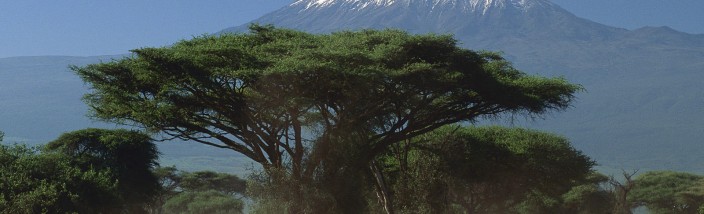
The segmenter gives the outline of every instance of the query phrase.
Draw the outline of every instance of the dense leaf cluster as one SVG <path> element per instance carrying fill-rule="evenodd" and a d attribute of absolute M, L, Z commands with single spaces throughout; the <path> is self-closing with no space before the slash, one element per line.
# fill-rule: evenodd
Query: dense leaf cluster
<path fill-rule="evenodd" d="M 148 136 L 138 132 L 123 130 L 85 129 L 64 134 L 57 139 L 44 146 L 33 148 L 20 145 L 9 146 L 0 144 L 0 213 L 241 213 L 244 206 L 243 201 L 235 196 L 244 196 L 246 182 L 236 176 L 208 171 L 196 172 L 182 172 L 172 167 L 155 168 L 158 152 Z"/>
<path fill-rule="evenodd" d="M 629 196 L 629 200 L 636 206 L 645 206 L 653 213 L 661 214 L 672 213 L 701 213 L 704 209 L 704 176 L 684 172 L 662 171 L 651 171 L 638 176 L 635 180 L 635 187 Z"/>
<path fill-rule="evenodd" d="M 386 168 L 391 176 L 398 206 L 404 211 L 413 213 L 420 209 L 433 213 L 445 213 L 455 210 L 463 210 L 472 213 L 547 213 L 563 212 L 563 195 L 576 186 L 589 183 L 586 178 L 591 174 L 591 168 L 594 164 L 588 157 L 571 147 L 566 139 L 551 134 L 516 128 L 488 127 L 475 127 L 465 128 L 451 125 L 429 133 L 391 151 L 385 158 Z"/>
<path fill-rule="evenodd" d="M 180 171 L 174 167 L 159 167 L 154 170 L 154 174 L 159 178 L 159 182 L 162 187 L 150 205 L 151 209 L 151 213 L 201 213 L 205 214 L 212 213 L 242 213 L 244 206 L 243 200 L 235 197 L 240 197 L 244 196 L 246 185 L 245 181 L 234 175 L 209 171 L 188 172 Z"/>
<path fill-rule="evenodd" d="M 151 171 L 156 164 L 157 152 L 155 147 L 148 136 L 137 132 L 121 130 L 86 129 L 65 134 L 41 149 L 21 146 L 10 146 L 0 145 L 0 213 L 120 213 L 124 212 L 137 213 L 146 213 L 145 206 L 159 187 L 155 177 Z"/>

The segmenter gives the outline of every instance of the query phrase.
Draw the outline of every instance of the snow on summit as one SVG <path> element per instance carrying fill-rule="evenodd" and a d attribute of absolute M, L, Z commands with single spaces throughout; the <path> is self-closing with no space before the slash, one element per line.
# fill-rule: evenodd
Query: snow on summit
<path fill-rule="evenodd" d="M 299 5 L 304 4 L 306 9 L 317 8 L 321 8 L 330 6 L 336 4 L 349 5 L 354 7 L 352 8 L 361 9 L 371 5 L 374 6 L 388 6 L 396 2 L 396 0 L 298 0 L 291 5 Z"/>
<path fill-rule="evenodd" d="M 438 7 L 451 7 L 455 8 L 459 7 L 472 12 L 481 11 L 483 14 L 492 8 L 504 8 L 508 5 L 524 10 L 531 8 L 537 5 L 551 5 L 550 1 L 544 0 L 298 0 L 290 5 L 292 6 L 304 6 L 305 10 L 322 8 L 334 6 L 338 6 L 347 7 L 351 10 L 358 10 L 370 7 L 383 7 L 397 4 L 408 5 L 414 4 L 429 5 L 433 8 Z"/>

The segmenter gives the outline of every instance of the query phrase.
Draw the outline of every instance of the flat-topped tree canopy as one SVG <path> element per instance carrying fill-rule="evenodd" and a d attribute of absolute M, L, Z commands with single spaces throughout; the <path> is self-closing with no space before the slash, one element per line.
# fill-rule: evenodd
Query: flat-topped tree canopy
<path fill-rule="evenodd" d="M 430 131 L 447 124 L 475 120 L 482 116 L 493 116 L 504 112 L 534 114 L 567 108 L 574 94 L 582 88 L 561 78 L 547 78 L 527 75 L 513 68 L 510 63 L 495 53 L 472 51 L 458 47 L 457 41 L 448 35 L 413 35 L 397 30 L 382 30 L 346 31 L 327 34 L 313 34 L 268 26 L 252 25 L 250 33 L 199 37 L 166 47 L 136 49 L 132 57 L 72 69 L 94 90 L 85 96 L 85 102 L 91 107 L 96 118 L 121 123 L 131 124 L 179 138 L 237 151 L 266 166 L 290 166 L 295 174 L 305 168 L 315 168 L 324 158 L 318 150 L 329 148 L 340 135 L 355 135 L 354 147 L 362 154 L 361 161 L 369 161 L 392 144 Z"/>

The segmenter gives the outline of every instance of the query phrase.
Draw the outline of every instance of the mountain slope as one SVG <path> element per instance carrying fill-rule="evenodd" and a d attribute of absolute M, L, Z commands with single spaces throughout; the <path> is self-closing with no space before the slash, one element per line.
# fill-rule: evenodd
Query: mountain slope
<path fill-rule="evenodd" d="M 615 28 L 580 18 L 546 0 L 298 0 L 290 5 L 253 21 L 255 23 L 268 24 L 318 33 L 369 28 L 400 28 L 416 33 L 451 33 L 467 48 L 500 51 L 520 69 L 532 73 L 549 76 L 564 76 L 569 80 L 583 85 L 588 90 L 578 95 L 579 99 L 572 110 L 547 116 L 545 120 L 518 123 L 531 127 L 556 132 L 571 138 L 575 145 L 602 164 L 617 167 L 700 171 L 704 169 L 704 123 L 704 35 L 685 34 L 666 27 L 646 27 L 634 30 Z M 221 33 L 246 31 L 246 25 L 224 29 Z"/>
<path fill-rule="evenodd" d="M 565 30 L 561 36 L 569 36 L 579 40 L 603 35 L 603 33 L 593 34 L 599 31 L 626 31 L 621 29 L 612 28 L 579 18 L 546 0 L 299 0 L 288 6 L 257 19 L 252 22 L 266 24 L 271 23 L 276 25 L 318 33 L 342 30 L 369 28 L 401 28 L 417 33 L 451 33 L 459 36 L 470 35 L 477 37 L 503 36 L 507 33 L 517 33 L 526 36 L 553 36 L 553 32 L 545 32 L 544 29 L 555 28 Z M 246 30 L 246 25 L 223 30 L 223 32 L 240 32 Z"/>

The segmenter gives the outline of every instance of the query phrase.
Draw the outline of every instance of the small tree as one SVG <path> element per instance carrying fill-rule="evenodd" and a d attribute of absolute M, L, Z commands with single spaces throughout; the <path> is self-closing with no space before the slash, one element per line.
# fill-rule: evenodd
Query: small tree
<path fill-rule="evenodd" d="M 364 206 L 358 194 L 349 192 L 360 189 L 340 180 L 368 175 L 369 163 L 392 145 L 433 130 L 444 125 L 507 112 L 536 114 L 566 108 L 579 87 L 559 78 L 544 78 L 527 75 L 516 70 L 496 53 L 479 53 L 460 48 L 451 36 L 411 35 L 397 30 L 346 32 L 320 35 L 253 25 L 251 34 L 242 34 L 200 37 L 162 48 L 144 48 L 133 51 L 133 57 L 73 69 L 94 90 L 84 98 L 97 118 L 115 122 L 136 125 L 171 136 L 238 152 L 261 164 L 265 170 L 285 171 L 294 179 L 282 179 L 294 182 L 320 181 L 336 198 L 342 210 L 353 212 Z M 305 200 L 305 196 L 298 194 L 296 200 Z"/>
<path fill-rule="evenodd" d="M 244 195 L 246 188 L 246 181 L 241 179 L 237 176 L 225 173 L 221 173 L 210 171 L 197 171 L 199 172 L 182 173 L 179 186 L 186 191 L 205 191 L 214 190 L 227 195 L 236 195 L 234 194 Z"/>
<path fill-rule="evenodd" d="M 191 192 L 189 191 L 181 193 L 168 200 L 164 205 L 164 210 L 168 213 L 172 213 L 177 214 L 181 213 L 188 214 L 234 214 L 241 213 L 244 206 L 242 201 L 234 198 L 230 195 L 214 190 L 207 191 L 197 191 Z"/>
<path fill-rule="evenodd" d="M 139 132 L 124 130 L 86 129 L 64 134 L 46 145 L 44 152 L 49 153 L 58 153 L 69 157 L 71 164 L 84 171 L 94 170 L 108 173 L 116 183 L 116 190 L 119 200 L 112 203 L 120 209 L 130 212 L 144 212 L 145 206 L 157 192 L 160 187 L 156 177 L 152 171 L 157 164 L 158 152 L 150 137 Z"/>
<path fill-rule="evenodd" d="M 681 172 L 663 171 L 651 171 L 639 175 L 635 180 L 635 187 L 629 196 L 629 200 L 639 205 L 646 206 L 651 212 L 659 214 L 680 213 L 697 213 L 700 207 L 704 201 L 698 200 L 702 198 L 701 192 L 697 193 L 697 187 L 704 180 L 704 176 Z"/>
<path fill-rule="evenodd" d="M 594 172 L 587 176 L 586 181 L 583 183 L 575 186 L 567 193 L 562 196 L 563 200 L 562 211 L 564 213 L 587 214 L 592 213 L 610 213 L 614 211 L 614 205 L 615 195 L 607 188 L 610 178 L 605 175 L 595 172 Z"/>
<path fill-rule="evenodd" d="M 628 173 L 624 170 L 622 173 L 623 177 L 623 181 L 620 181 L 615 178 L 611 177 L 609 183 L 613 189 L 612 188 L 612 193 L 614 196 L 614 202 L 613 213 L 618 214 L 631 214 L 633 208 L 638 206 L 630 200 L 629 196 L 633 190 L 636 186 L 636 184 L 633 179 L 633 177 L 638 171 L 636 170 L 632 172 Z"/>
<path fill-rule="evenodd" d="M 171 166 L 169 167 L 158 167 L 153 170 L 153 172 L 158 181 L 160 187 L 149 204 L 150 213 L 159 214 L 164 213 L 163 206 L 166 202 L 168 200 L 176 195 L 180 192 L 181 173 L 175 166 Z"/>
<path fill-rule="evenodd" d="M 242 213 L 243 204 L 242 199 L 236 198 L 244 195 L 247 182 L 234 175 L 209 171 L 188 172 L 180 171 L 174 167 L 159 167 L 154 170 L 154 173 L 157 177 L 162 188 L 150 203 L 151 213 L 193 213 Z"/>
<path fill-rule="evenodd" d="M 72 164 L 70 157 L 62 154 L 40 154 L 38 149 L 18 145 L 12 146 L 0 145 L 0 213 L 95 213 L 99 212 L 108 213 L 120 209 L 121 205 L 118 195 L 114 194 L 116 187 L 116 181 L 107 171 L 90 169 L 91 170 L 83 170 Z"/>
<path fill-rule="evenodd" d="M 394 150 L 383 160 L 392 179 L 398 207 L 403 207 L 407 211 L 421 210 L 428 213 L 446 213 L 456 205 L 460 206 L 465 213 L 504 213 L 517 212 L 521 206 L 525 209 L 541 209 L 531 213 L 546 213 L 546 209 L 559 210 L 562 196 L 575 186 L 585 183 L 594 163 L 585 155 L 571 147 L 566 139 L 555 135 L 517 128 L 489 127 L 467 127 L 449 126 L 419 137 L 409 149 Z M 548 206 L 541 204 L 547 200 L 555 201 L 555 206 Z"/>

